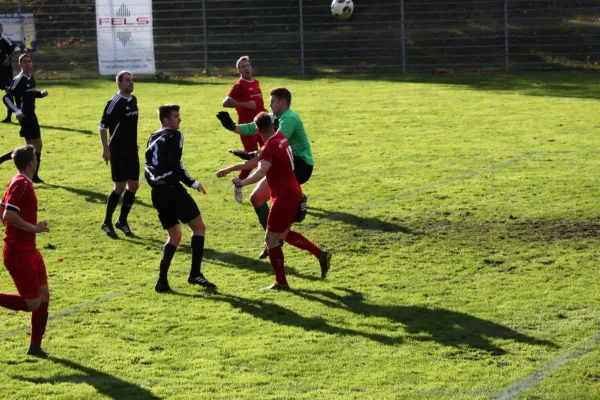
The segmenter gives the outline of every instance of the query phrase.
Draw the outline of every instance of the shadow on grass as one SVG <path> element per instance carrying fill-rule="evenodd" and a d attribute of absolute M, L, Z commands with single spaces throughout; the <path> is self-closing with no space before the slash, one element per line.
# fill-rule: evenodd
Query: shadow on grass
<path fill-rule="evenodd" d="M 320 303 L 327 307 L 341 309 L 369 318 L 384 318 L 394 323 L 400 323 L 405 325 L 404 331 L 413 335 L 413 339 L 423 341 L 434 341 L 442 345 L 456 347 L 461 349 L 465 347 L 485 351 L 493 355 L 504 355 L 506 351 L 492 343 L 492 339 L 505 340 L 510 340 L 530 345 L 550 346 L 554 348 L 559 347 L 550 341 L 537 339 L 520 333 L 502 325 L 463 313 L 444 309 L 434 309 L 418 306 L 384 306 L 365 303 L 363 295 L 355 290 L 343 288 L 335 288 L 344 292 L 343 296 L 330 291 L 296 290 L 295 294 L 307 300 Z"/>
<path fill-rule="evenodd" d="M 48 187 L 62 189 L 75 194 L 79 196 L 83 196 L 87 202 L 91 203 L 100 204 L 106 204 L 110 188 L 109 190 L 108 188 L 106 193 L 101 193 L 83 189 L 66 186 L 65 185 L 51 184 L 48 183 L 43 186 Z M 136 199 L 134 203 L 133 207 L 141 206 L 149 208 L 153 208 L 153 206 L 137 199 Z"/>
<path fill-rule="evenodd" d="M 319 331 L 327 334 L 349 336 L 359 336 L 388 345 L 392 345 L 402 342 L 401 338 L 375 333 L 366 332 L 332 325 L 322 318 L 314 318 L 304 317 L 293 311 L 271 302 L 249 299 L 234 295 L 218 294 L 218 295 L 207 297 L 208 300 L 225 302 L 230 304 L 231 306 L 260 319 L 277 324 L 301 328 L 307 331 Z M 294 295 L 294 291 L 282 295 Z"/>
<path fill-rule="evenodd" d="M 78 129 L 60 126 L 41 125 L 40 127 L 43 129 L 56 130 L 71 132 L 75 132 L 84 134 L 89 135 L 95 134 L 96 133 L 90 130 Z"/>
<path fill-rule="evenodd" d="M 396 224 L 383 221 L 377 218 L 365 218 L 352 214 L 341 212 L 330 211 L 318 208 L 309 207 L 308 214 L 316 218 L 340 221 L 346 224 L 354 226 L 361 229 L 376 230 L 387 232 L 399 232 L 407 234 L 415 234 L 409 228 Z"/>
<path fill-rule="evenodd" d="M 87 367 L 69 360 L 53 357 L 48 360 L 56 363 L 77 371 L 78 372 L 68 375 L 61 375 L 48 378 L 34 378 L 19 376 L 14 376 L 11 378 L 38 384 L 48 383 L 53 384 L 62 383 L 85 384 L 94 387 L 99 393 L 112 399 L 160 399 L 160 397 L 156 396 L 150 391 L 139 386 L 128 382 L 121 379 L 98 370 Z"/>

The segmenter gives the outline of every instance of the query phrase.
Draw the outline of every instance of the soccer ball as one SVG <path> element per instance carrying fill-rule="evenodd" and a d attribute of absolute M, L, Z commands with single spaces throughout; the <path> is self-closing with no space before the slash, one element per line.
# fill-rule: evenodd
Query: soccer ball
<path fill-rule="evenodd" d="M 352 15 L 353 11 L 354 5 L 352 0 L 333 0 L 331 5 L 331 9 L 332 15 L 339 19 L 347 19 Z"/>

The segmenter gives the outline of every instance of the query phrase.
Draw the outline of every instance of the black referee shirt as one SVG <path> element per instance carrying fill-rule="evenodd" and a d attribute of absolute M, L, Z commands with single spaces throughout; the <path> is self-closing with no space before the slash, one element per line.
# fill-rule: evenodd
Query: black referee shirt
<path fill-rule="evenodd" d="M 35 99 L 43 97 L 40 91 L 36 90 L 36 82 L 33 75 L 27 76 L 20 72 L 13 80 L 7 90 L 3 100 L 6 105 L 16 113 L 20 110 L 26 117 L 32 116 L 35 112 Z M 13 96 L 16 101 L 16 105 L 12 101 Z"/>
<path fill-rule="evenodd" d="M 104 129 L 109 131 L 109 137 L 108 142 L 111 153 L 118 154 L 133 152 L 137 152 L 137 132 L 139 111 L 136 97 L 132 95 L 128 98 L 123 97 L 119 92 L 106 104 L 104 112 L 98 129 Z"/>
<path fill-rule="evenodd" d="M 172 185 L 182 182 L 190 188 L 196 182 L 185 169 L 181 160 L 184 139 L 182 133 L 175 129 L 163 128 L 153 134 L 149 138 L 145 155 L 145 176 L 148 183 L 151 187 L 156 186 L 156 181 L 162 181 L 170 185 Z"/>

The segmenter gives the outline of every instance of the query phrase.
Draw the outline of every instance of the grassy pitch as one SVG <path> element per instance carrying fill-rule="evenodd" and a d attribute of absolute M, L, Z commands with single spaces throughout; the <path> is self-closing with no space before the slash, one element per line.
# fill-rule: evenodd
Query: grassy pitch
<path fill-rule="evenodd" d="M 43 347 L 54 355 L 50 360 L 31 360 L 24 355 L 28 341 L 28 314 L 0 310 L 0 392 L 2 398 L 333 399 L 600 399 L 600 347 L 598 251 L 600 247 L 598 107 L 600 80 L 596 74 L 552 73 L 531 75 L 417 77 L 397 80 L 260 79 L 264 93 L 277 84 L 289 87 L 293 94 L 292 108 L 300 114 L 310 137 L 316 168 L 304 189 L 309 197 L 309 216 L 295 229 L 334 254 L 329 278 L 321 281 L 317 259 L 288 245 L 283 246 L 292 293 L 264 293 L 257 290 L 273 281 L 270 263 L 255 259 L 262 245 L 262 233 L 247 197 L 241 206 L 234 201 L 229 180 L 214 178 L 216 170 L 237 161 L 225 150 L 241 146 L 238 137 L 222 129 L 215 115 L 234 79 L 194 79 L 165 82 L 138 81 L 135 90 L 140 107 L 139 135 L 140 153 L 150 133 L 158 128 L 156 108 L 170 101 L 182 105 L 185 166 L 207 188 L 207 196 L 194 193 L 207 225 L 204 273 L 220 287 L 216 294 L 187 285 L 186 278 L 190 262 L 189 239 L 184 239 L 173 260 L 170 279 L 175 295 L 157 295 L 153 289 L 165 234 L 151 205 L 149 187 L 143 182 L 129 220 L 136 239 L 109 240 L 100 229 L 106 197 L 111 188 L 109 169 L 102 160 L 97 128 L 104 104 L 117 91 L 113 81 L 45 81 L 40 76 L 37 86 L 51 93 L 37 105 L 44 146 L 40 175 L 48 183 L 36 186 L 40 218 L 47 220 L 52 231 L 37 238 L 46 261 L 52 295 L 49 324 Z M 0 126 L 0 137 L 4 151 L 21 144 L 17 124 Z M 1 268 L 0 291 L 15 291 L 9 275 Z M 15 171 L 8 162 L 0 167 L 0 181 L 7 183 Z"/>

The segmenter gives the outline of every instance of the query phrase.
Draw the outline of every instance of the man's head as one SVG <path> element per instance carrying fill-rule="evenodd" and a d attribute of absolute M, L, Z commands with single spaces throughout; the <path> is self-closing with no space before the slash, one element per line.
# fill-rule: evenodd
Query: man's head
<path fill-rule="evenodd" d="M 240 75 L 241 78 L 250 80 L 251 78 L 252 80 L 252 67 L 250 62 L 250 58 L 247 56 L 242 56 L 237 60 L 236 65 L 237 70 Z"/>
<path fill-rule="evenodd" d="M 11 156 L 16 167 L 20 172 L 26 172 L 30 168 L 30 172 L 34 172 L 36 168 L 37 164 L 37 159 L 35 153 L 35 148 L 32 144 L 28 144 L 14 149 Z"/>
<path fill-rule="evenodd" d="M 128 96 L 133 92 L 134 88 L 134 79 L 132 73 L 128 71 L 124 70 L 119 72 L 116 76 L 116 82 L 121 93 L 122 94 Z"/>
<path fill-rule="evenodd" d="M 290 91 L 287 88 L 282 87 L 278 88 L 275 88 L 270 91 L 270 107 L 273 113 L 277 116 L 279 116 L 288 109 L 291 105 L 292 96 Z"/>
<path fill-rule="evenodd" d="M 26 54 L 22 54 L 19 58 L 19 66 L 22 72 L 26 75 L 30 75 L 33 68 L 33 64 L 31 56 L 25 53 Z"/>
<path fill-rule="evenodd" d="M 159 118 L 161 122 L 162 127 L 174 129 L 178 129 L 181 122 L 180 113 L 180 106 L 175 104 L 166 104 L 159 107 Z"/>
<path fill-rule="evenodd" d="M 260 112 L 262 113 L 257 114 L 254 119 L 254 123 L 256 127 L 258 133 L 262 135 L 266 135 L 270 136 L 274 131 L 274 126 L 273 121 L 269 113 L 265 112 Z"/>

